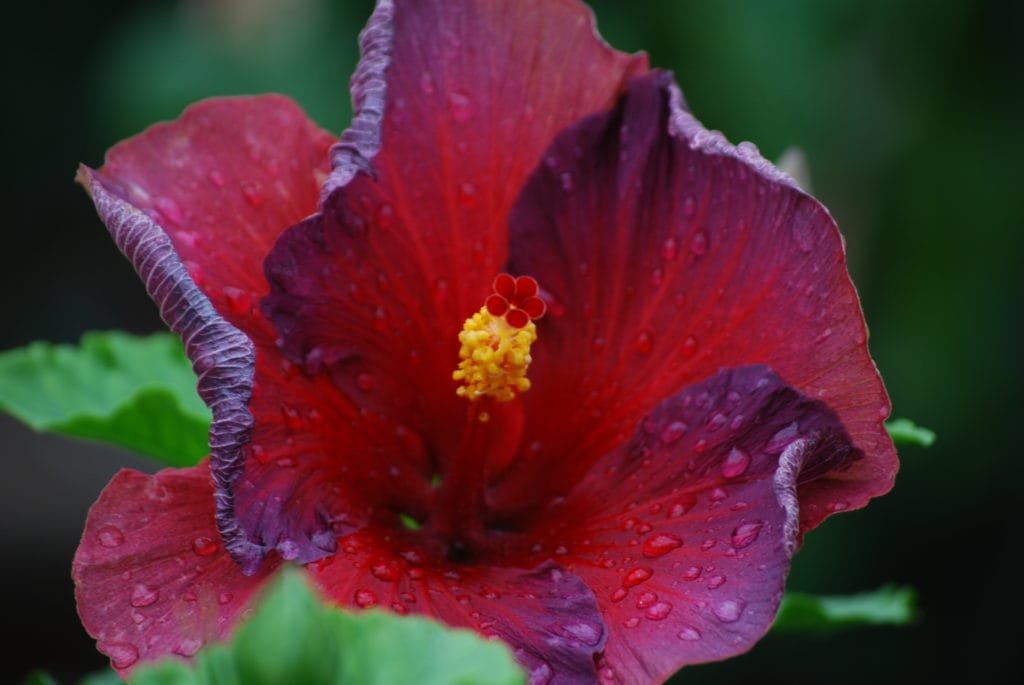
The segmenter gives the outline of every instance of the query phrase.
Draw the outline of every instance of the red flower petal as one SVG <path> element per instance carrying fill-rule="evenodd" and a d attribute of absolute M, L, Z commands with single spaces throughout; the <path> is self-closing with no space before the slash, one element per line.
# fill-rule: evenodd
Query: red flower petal
<path fill-rule="evenodd" d="M 319 187 L 327 172 L 327 153 L 334 137 L 318 128 L 292 100 L 278 95 L 209 99 L 187 108 L 176 121 L 158 124 L 110 149 L 99 175 L 106 186 L 118 189 L 122 199 L 151 216 L 165 231 L 193 279 L 223 317 L 253 337 L 253 326 L 262 334 L 262 323 L 252 323 L 259 300 L 268 290 L 261 270 L 264 258 L 282 231 L 316 210 Z"/>
<path fill-rule="evenodd" d="M 82 622 L 122 677 L 138 663 L 175 655 L 189 658 L 208 642 L 226 639 L 272 569 L 266 568 L 254 577 L 245 577 L 221 545 L 214 518 L 213 487 L 206 462 L 193 468 L 164 470 L 153 476 L 124 469 L 114 477 L 91 508 L 73 566 L 76 599 Z"/>
<path fill-rule="evenodd" d="M 643 421 L 629 442 L 604 458 L 567 498 L 544 512 L 535 530 L 545 538 L 544 554 L 555 550 L 557 560 L 582 578 L 597 596 L 610 633 L 602 664 L 609 670 L 601 675 L 614 682 L 659 682 L 684 665 L 722 659 L 747 650 L 770 626 L 780 601 L 791 555 L 799 542 L 797 484 L 853 463 L 857 456 L 837 419 L 823 404 L 805 398 L 764 367 L 745 367 L 721 372 L 658 405 Z"/>
<path fill-rule="evenodd" d="M 470 628 L 486 636 L 498 637 L 507 642 L 530 674 L 530 682 L 562 685 L 594 683 L 596 676 L 594 657 L 604 646 L 607 633 L 592 592 L 578 577 L 549 562 L 530 570 L 479 565 L 425 564 L 417 551 L 390 549 L 376 532 L 368 530 L 339 541 L 341 550 L 337 556 L 309 566 L 312 577 L 327 596 L 345 607 L 388 609 L 401 614 L 416 613 L 432 616 L 452 626 Z"/>
<path fill-rule="evenodd" d="M 252 573 L 267 550 L 277 547 L 305 562 L 334 550 L 330 524 L 339 522 L 338 494 L 352 490 L 354 480 L 343 473 L 355 456 L 345 451 L 354 443 L 360 466 L 377 453 L 346 437 L 312 452 L 297 450 L 291 435 L 301 423 L 330 418 L 335 425 L 359 423 L 358 410 L 326 379 L 307 379 L 282 358 L 275 344 L 276 332 L 255 306 L 268 289 L 260 267 L 267 251 L 283 229 L 315 210 L 319 179 L 324 178 L 329 135 L 318 130 L 292 102 L 280 96 L 212 99 L 188 108 L 177 121 L 157 125 L 111 149 L 102 171 L 83 170 L 81 177 L 118 246 L 132 261 L 171 328 L 181 335 L 200 376 L 199 393 L 215 411 L 211 437 L 212 469 L 218 484 L 218 521 L 227 549 Z M 355 497 L 344 517 L 350 527 L 365 517 L 365 501 Z M 301 478 L 281 479 L 281 463 L 299 463 Z M 405 469 L 405 463 L 397 464 L 390 462 L 377 473 Z M 250 441 L 251 447 L 247 463 L 240 446 Z M 253 193 L 257 186 L 264 189 L 258 200 Z M 282 505 L 289 516 L 276 516 Z"/>
<path fill-rule="evenodd" d="M 544 157 L 548 162 L 531 178 L 510 218 L 512 268 L 538 277 L 561 316 L 543 321 L 534 353 L 533 390 L 525 396 L 528 435 L 544 447 L 543 482 L 562 492 L 596 458 L 622 440 L 656 401 L 724 367 L 764 362 L 806 395 L 826 401 L 867 456 L 840 475 L 824 477 L 801 488 L 803 529 L 811 528 L 840 506 L 855 508 L 891 488 L 898 461 L 882 422 L 888 413 L 888 399 L 866 347 L 866 329 L 855 292 L 846 271 L 841 237 L 826 211 L 745 145 L 735 148 L 702 128 L 681 106 L 681 96 L 666 73 L 637 78 L 615 110 L 585 119 L 562 133 Z"/>
<path fill-rule="evenodd" d="M 449 428 L 465 408 L 457 403 L 451 373 L 458 363 L 457 335 L 465 319 L 479 309 L 506 257 L 508 211 L 526 178 L 557 131 L 577 118 L 610 105 L 628 78 L 646 70 L 646 57 L 616 53 L 596 36 L 588 9 L 578 2 L 419 0 L 380 3 L 363 34 L 363 57 L 352 83 L 357 116 L 332 153 L 335 167 L 325 189 L 322 213 L 283 236 L 266 263 L 274 287 L 265 310 L 277 325 L 289 357 L 312 372 L 325 363 L 339 367 L 334 373 L 342 387 L 359 402 L 416 424 L 427 436 Z M 360 393 L 350 379 L 366 373 L 378 379 L 374 391 Z"/>

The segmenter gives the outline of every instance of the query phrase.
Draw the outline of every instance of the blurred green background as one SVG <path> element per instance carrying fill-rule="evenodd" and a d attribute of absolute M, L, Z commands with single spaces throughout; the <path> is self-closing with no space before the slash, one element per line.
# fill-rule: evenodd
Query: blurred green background
<path fill-rule="evenodd" d="M 753 140 L 770 159 L 794 144 L 806 153 L 815 194 L 832 210 L 847 238 L 851 268 L 872 331 L 871 348 L 899 414 L 937 430 L 940 441 L 928 451 L 906 447 L 896 489 L 864 511 L 835 517 L 810 535 L 795 562 L 790 588 L 823 593 L 851 592 L 895 581 L 919 588 L 922 616 L 914 627 L 849 631 L 830 636 L 771 635 L 747 655 L 726 663 L 689 668 L 678 682 L 861 682 L 1014 681 L 1020 674 L 1022 475 L 1018 430 L 1024 415 L 1021 389 L 1024 221 L 1021 44 L 1024 39 L 1024 4 L 1013 0 L 860 2 L 855 0 L 605 1 L 593 3 L 603 35 L 617 48 L 649 51 L 653 64 L 674 70 L 692 109 L 708 127 L 723 130 L 732 141 Z M 347 79 L 357 57 L 356 36 L 372 6 L 368 0 L 198 0 L 119 2 L 10 4 L 0 11 L 5 87 L 4 247 L 0 252 L 1 350 L 39 339 L 74 341 L 87 329 L 159 330 L 161 324 L 131 269 L 111 244 L 85 195 L 72 181 L 78 161 L 99 165 L 105 148 L 155 121 L 174 117 L 190 102 L 210 95 L 275 91 L 291 94 L 323 127 L 338 132 L 348 121 Z M 0 417 L 5 473 L 0 486 L 1 601 L 16 639 L 4 642 L 0 679 L 15 679 L 37 665 L 69 679 L 105 664 L 76 620 L 68 570 L 87 507 L 116 468 L 139 463 L 112 450 L 34 434 Z"/>

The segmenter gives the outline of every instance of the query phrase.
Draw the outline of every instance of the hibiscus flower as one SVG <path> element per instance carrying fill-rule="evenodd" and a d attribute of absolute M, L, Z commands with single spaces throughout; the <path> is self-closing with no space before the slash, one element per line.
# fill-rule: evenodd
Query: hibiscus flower
<path fill-rule="evenodd" d="M 193 468 L 117 473 L 90 512 L 73 570 L 81 619 L 120 672 L 165 655 L 193 656 L 202 645 L 229 635 L 271 573 L 286 560 L 302 565 L 327 598 L 341 605 L 424 614 L 507 641 L 535 683 L 659 682 L 686 664 L 725 658 L 749 649 L 774 620 L 791 557 L 806 532 L 834 512 L 857 508 L 892 487 L 897 458 L 883 425 L 890 405 L 866 346 L 866 327 L 845 264 L 842 240 L 827 211 L 745 143 L 736 148 L 692 118 L 669 74 L 649 70 L 645 56 L 616 53 L 596 36 L 588 9 L 573 0 L 380 0 L 361 38 L 362 58 L 352 81 L 355 120 L 336 142 L 281 96 L 212 99 L 111 149 L 100 171 L 83 168 L 80 175 L 111 235 L 137 270 L 169 326 L 182 336 L 213 415 L 209 460 Z"/>

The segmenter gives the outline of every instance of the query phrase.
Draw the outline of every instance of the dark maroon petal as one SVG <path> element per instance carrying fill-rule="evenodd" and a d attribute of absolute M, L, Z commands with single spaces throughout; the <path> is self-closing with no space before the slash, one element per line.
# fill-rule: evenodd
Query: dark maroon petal
<path fill-rule="evenodd" d="M 614 52 L 596 36 L 588 9 L 574 0 L 550 3 L 516 0 L 420 0 L 379 3 L 362 36 L 362 60 L 353 79 L 354 121 L 332 152 L 334 170 L 325 187 L 322 213 L 284 235 L 265 264 L 274 290 L 263 306 L 282 336 L 286 355 L 311 373 L 326 365 L 340 386 L 358 402 L 407 421 L 413 417 L 424 434 L 437 431 L 463 415 L 466 407 L 457 404 L 451 373 L 459 361 L 457 336 L 465 319 L 480 309 L 506 257 L 508 211 L 524 181 L 557 131 L 578 117 L 611 105 L 630 76 L 646 71 L 646 58 Z M 358 378 L 374 378 L 372 388 L 359 387 Z"/>
<path fill-rule="evenodd" d="M 605 646 L 607 632 L 593 593 L 579 577 L 548 561 L 531 570 L 480 565 L 463 566 L 425 562 L 418 553 L 385 543 L 394 537 L 378 530 L 368 529 L 339 541 L 339 555 L 311 564 L 308 571 L 327 597 L 341 605 L 362 608 L 384 608 L 401 614 L 418 613 L 432 616 L 452 626 L 469 628 L 489 637 L 497 637 L 507 642 L 529 673 L 531 684 L 571 685 L 595 682 L 594 656 Z"/>
<path fill-rule="evenodd" d="M 548 295 L 551 314 L 540 322 L 531 375 L 534 390 L 525 395 L 527 433 L 542 448 L 525 480 L 551 484 L 546 496 L 566 489 L 601 455 L 628 436 L 639 419 L 661 399 L 723 367 L 764 362 L 802 393 L 828 403 L 866 457 L 841 474 L 830 474 L 801 487 L 803 529 L 812 527 L 834 511 L 859 507 L 891 487 L 898 461 L 883 424 L 890 405 L 866 345 L 866 328 L 855 291 L 846 270 L 842 240 L 826 209 L 763 160 L 749 143 L 733 148 L 719 134 L 706 131 L 683 108 L 680 94 L 665 73 L 636 78 L 613 110 L 586 118 L 563 132 L 545 154 L 545 162 L 529 180 L 510 218 L 512 270 L 535 275 Z"/>
<path fill-rule="evenodd" d="M 125 469 L 118 473 L 91 508 L 73 566 L 76 599 L 83 624 L 122 676 L 137 664 L 170 656 L 191 657 L 205 644 L 227 638 L 250 604 L 251 597 L 272 571 L 269 567 L 254 577 L 246 577 L 223 548 L 215 520 L 213 486 L 206 462 L 188 469 L 169 469 L 152 476 Z"/>
<path fill-rule="evenodd" d="M 657 405 L 627 443 L 605 457 L 565 500 L 551 505 L 534 528 L 542 543 L 541 555 L 554 552 L 559 562 L 583 579 L 596 594 L 611 635 L 601 663 L 609 680 L 623 683 L 660 682 L 683 665 L 722 659 L 748 650 L 771 625 L 781 598 L 791 556 L 800 540 L 797 486 L 830 472 L 843 472 L 859 458 L 837 417 L 822 403 L 805 397 L 763 366 L 725 370 Z"/>
<path fill-rule="evenodd" d="M 247 442 L 253 419 L 246 405 L 251 397 L 255 357 L 252 341 L 221 317 L 187 272 L 166 233 L 150 216 L 111 192 L 97 172 L 83 168 L 80 177 L 117 246 L 130 260 L 145 284 L 149 294 L 159 306 L 162 319 L 183 339 L 186 352 L 198 377 L 197 391 L 213 413 L 210 435 L 211 470 L 219 491 L 217 498 L 217 518 L 220 531 L 228 550 L 239 558 L 249 557 L 255 552 L 234 518 L 234 503 L 228 487 L 237 476 L 243 461 L 242 447 Z"/>

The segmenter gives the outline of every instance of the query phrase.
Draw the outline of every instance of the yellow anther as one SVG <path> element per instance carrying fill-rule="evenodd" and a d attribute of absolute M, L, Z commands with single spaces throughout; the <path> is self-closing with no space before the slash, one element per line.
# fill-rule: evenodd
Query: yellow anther
<path fill-rule="evenodd" d="M 494 316 L 484 307 L 465 322 L 458 338 L 461 344 L 459 365 L 452 377 L 461 384 L 456 393 L 474 402 L 486 396 L 506 403 L 530 388 L 530 382 L 526 375 L 531 360 L 530 347 L 537 337 L 535 324 L 531 321 L 521 328 L 511 327 L 503 317 Z"/>

